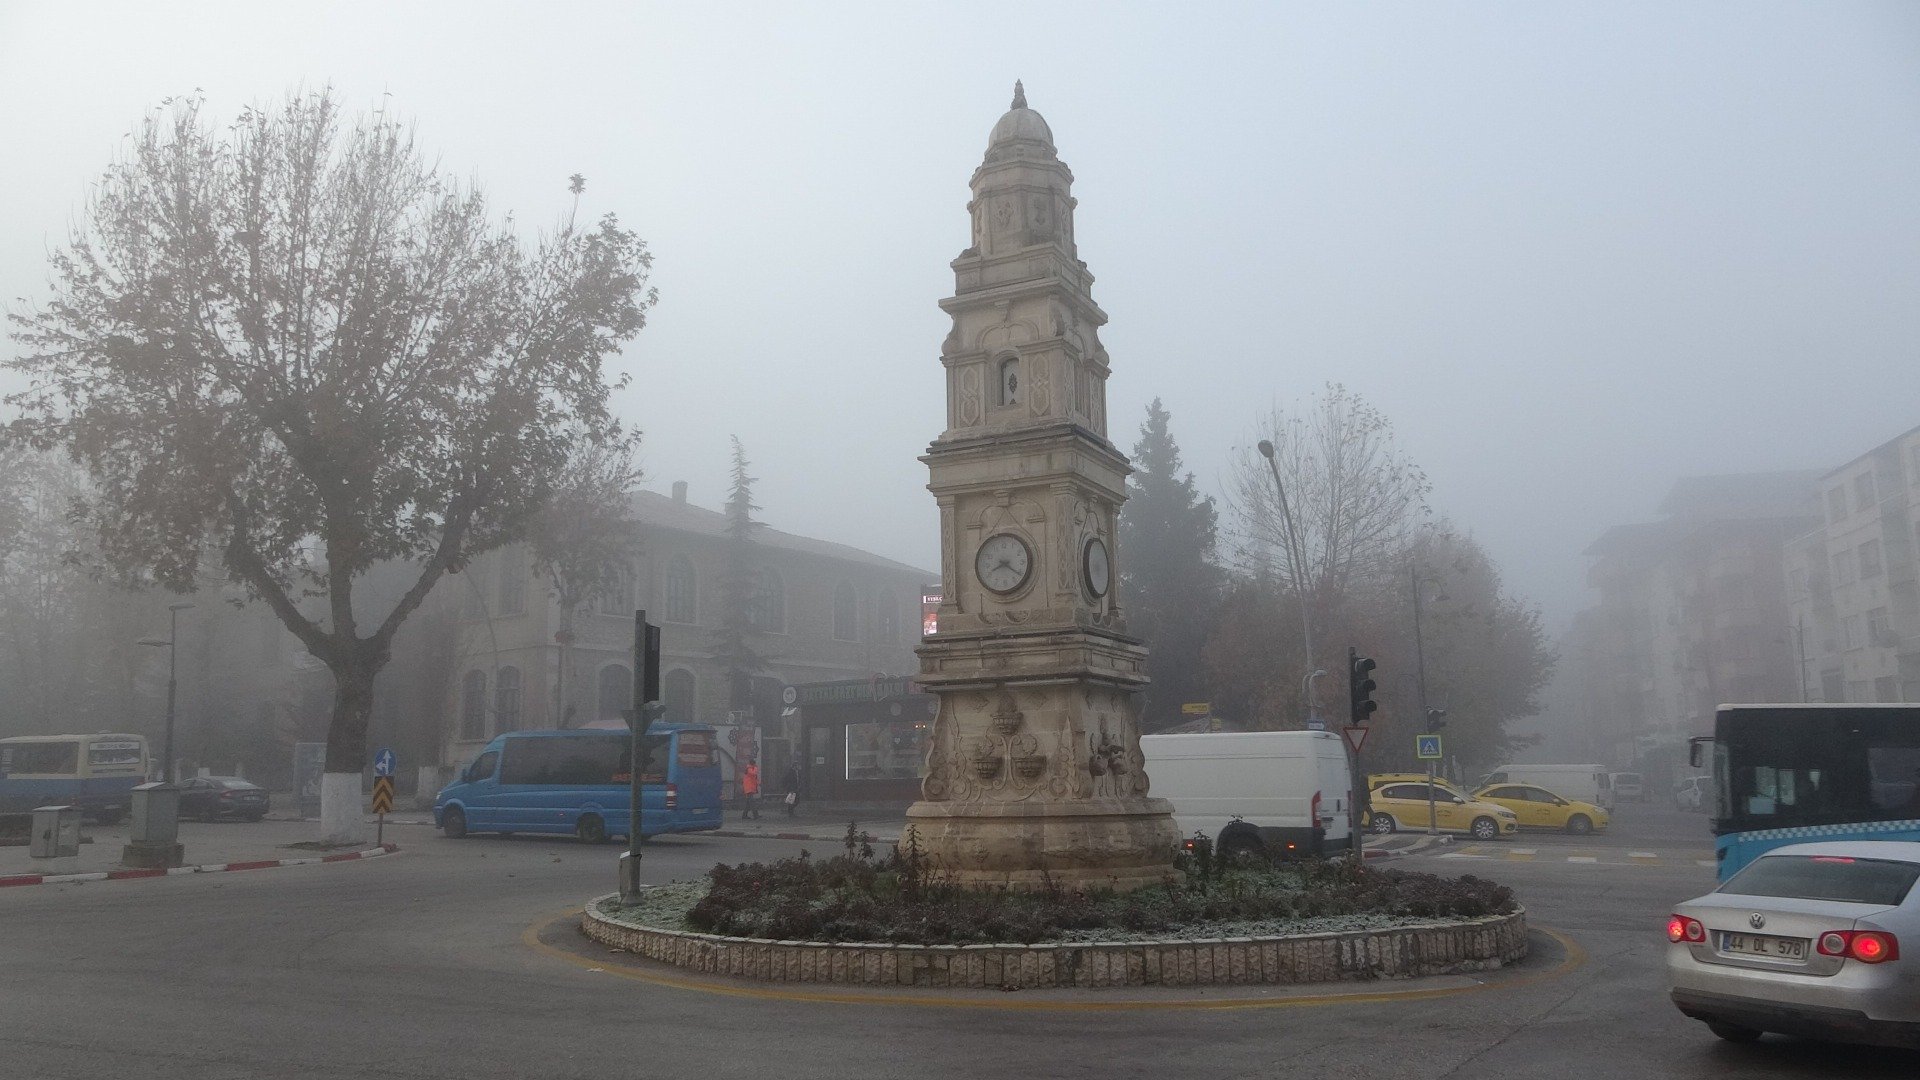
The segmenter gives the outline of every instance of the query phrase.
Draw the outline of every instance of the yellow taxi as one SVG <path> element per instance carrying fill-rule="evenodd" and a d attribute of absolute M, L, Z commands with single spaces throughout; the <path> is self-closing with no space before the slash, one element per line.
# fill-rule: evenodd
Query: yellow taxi
<path fill-rule="evenodd" d="M 1514 811 L 1498 805 L 1473 799 L 1443 781 L 1435 780 L 1431 785 L 1433 818 L 1440 831 L 1466 833 L 1479 840 L 1509 838 L 1518 833 L 1519 821 Z M 1386 834 L 1400 829 L 1425 830 L 1429 821 L 1429 784 L 1424 774 L 1415 779 L 1401 778 L 1395 774 L 1376 774 L 1369 777 L 1370 799 L 1367 827 L 1375 833 Z"/>
<path fill-rule="evenodd" d="M 1504 807 L 1514 812 L 1523 828 L 1540 828 L 1560 830 L 1577 835 L 1604 830 L 1609 826 L 1609 815 L 1605 809 L 1590 803 L 1566 799 L 1543 788 L 1520 784 L 1497 784 L 1483 787 L 1473 794 L 1474 799 Z"/>

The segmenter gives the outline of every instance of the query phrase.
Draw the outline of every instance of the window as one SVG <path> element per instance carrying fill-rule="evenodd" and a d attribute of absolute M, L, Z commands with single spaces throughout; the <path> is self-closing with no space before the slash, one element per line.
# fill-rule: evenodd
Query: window
<path fill-rule="evenodd" d="M 1384 788 L 1380 793 L 1382 798 L 1403 800 L 1426 801 L 1426 785 L 1401 784 Z"/>
<path fill-rule="evenodd" d="M 142 743 L 132 741 L 113 741 L 109 742 L 95 742 L 89 747 L 88 756 L 90 768 L 96 771 L 111 770 L 126 772 L 137 772 L 146 766 Z"/>
<path fill-rule="evenodd" d="M 73 775 L 78 773 L 80 742 L 74 741 L 17 744 L 0 749 L 6 760 L 0 762 L 0 772 L 19 774 L 50 774 Z"/>
<path fill-rule="evenodd" d="M 510 547 L 501 552 L 498 561 L 496 615 L 521 615 L 525 608 L 526 565 L 516 550 Z"/>
<path fill-rule="evenodd" d="M 1884 860 L 1787 855 L 1767 855 L 1754 861 L 1716 891 L 1726 894 L 1800 899 L 1886 906 L 1899 906 L 1920 875 L 1920 864 Z"/>
<path fill-rule="evenodd" d="M 765 568 L 756 577 L 749 601 L 747 615 L 748 623 L 753 629 L 770 633 L 784 633 L 784 587 L 782 577 L 771 568 Z"/>
<path fill-rule="evenodd" d="M 1835 584 L 1844 585 L 1853 583 L 1857 578 L 1858 561 L 1851 552 L 1842 552 L 1832 557 L 1832 565 Z"/>
<path fill-rule="evenodd" d="M 1829 521 L 1837 523 L 1847 516 L 1847 507 L 1846 492 L 1844 486 L 1836 486 L 1828 491 L 1828 512 Z"/>
<path fill-rule="evenodd" d="M 997 376 L 998 392 L 998 404 L 1002 406 L 1013 406 L 1020 403 L 1020 362 L 1017 356 L 1003 358 L 999 363 Z"/>
<path fill-rule="evenodd" d="M 673 557 L 667 565 L 664 592 L 664 617 L 666 621 L 682 623 L 693 623 L 697 621 L 696 575 L 692 562 L 684 553 Z"/>
<path fill-rule="evenodd" d="M 1842 650 L 1850 650 L 1866 646 L 1866 637 L 1862 615 L 1847 615 L 1842 621 Z"/>
<path fill-rule="evenodd" d="M 560 786 L 606 786 L 629 781 L 630 735 L 600 734 L 508 739 L 501 774 L 501 784 Z"/>
<path fill-rule="evenodd" d="M 1557 795 L 1544 789 L 1536 788 L 1528 788 L 1525 797 L 1528 801 L 1557 805 L 1560 801 Z"/>
<path fill-rule="evenodd" d="M 1896 647 L 1899 643 L 1894 637 L 1891 627 L 1889 609 L 1884 607 L 1870 609 L 1867 615 L 1867 639 L 1869 645 L 1877 647 Z"/>
<path fill-rule="evenodd" d="M 882 589 L 879 594 L 875 637 L 879 642 L 892 643 L 898 640 L 900 627 L 899 608 L 897 597 L 891 589 Z"/>
<path fill-rule="evenodd" d="M 634 608 L 632 586 L 633 575 L 627 567 L 619 567 L 614 571 L 610 580 L 603 584 L 597 594 L 597 607 L 601 614 L 615 616 L 629 616 Z"/>
<path fill-rule="evenodd" d="M 631 671 L 623 665 L 613 664 L 601 669 L 598 676 L 598 715 L 601 720 L 611 719 L 624 721 L 627 713 L 632 709 L 633 687 Z"/>
<path fill-rule="evenodd" d="M 1861 580 L 1879 576 L 1883 571 L 1882 548 L 1879 540 L 1868 540 L 1860 545 L 1857 552 Z"/>
<path fill-rule="evenodd" d="M 517 667 L 507 666 L 498 670 L 495 699 L 497 732 L 517 731 L 520 725 L 522 698 L 521 673 Z"/>
<path fill-rule="evenodd" d="M 486 673 L 479 669 L 468 671 L 463 680 L 461 700 L 461 715 L 460 732 L 463 739 L 474 740 L 486 738 Z"/>
<path fill-rule="evenodd" d="M 664 719 L 671 723 L 692 723 L 696 714 L 696 681 L 694 673 L 682 667 L 667 672 L 662 681 Z"/>
<path fill-rule="evenodd" d="M 843 582 L 836 586 L 833 596 L 833 633 L 836 640 L 849 641 L 857 640 L 857 614 L 855 593 L 851 585 Z"/>
<path fill-rule="evenodd" d="M 499 751 L 488 751 L 480 756 L 468 770 L 467 777 L 468 781 L 480 780 L 490 778 L 494 775 L 500 756 Z"/>
<path fill-rule="evenodd" d="M 1874 679 L 1875 695 L 1874 700 L 1881 703 L 1895 703 L 1900 701 L 1898 681 L 1895 677 L 1887 676 Z"/>
<path fill-rule="evenodd" d="M 852 780 L 916 779 L 920 777 L 926 754 L 926 741 L 931 725 L 925 719 L 871 723 L 849 723 L 845 729 L 845 779 Z"/>
<path fill-rule="evenodd" d="M 1863 511 L 1871 509 L 1878 501 L 1874 473 L 1866 472 L 1856 477 L 1854 483 L 1856 505 Z"/>

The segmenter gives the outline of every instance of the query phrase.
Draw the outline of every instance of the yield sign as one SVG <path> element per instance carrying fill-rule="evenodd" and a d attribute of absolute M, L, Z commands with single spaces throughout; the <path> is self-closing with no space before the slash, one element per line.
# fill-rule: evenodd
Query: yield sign
<path fill-rule="evenodd" d="M 1347 726 L 1342 729 L 1346 740 L 1355 754 L 1359 753 L 1365 741 L 1370 729 L 1364 726 Z"/>

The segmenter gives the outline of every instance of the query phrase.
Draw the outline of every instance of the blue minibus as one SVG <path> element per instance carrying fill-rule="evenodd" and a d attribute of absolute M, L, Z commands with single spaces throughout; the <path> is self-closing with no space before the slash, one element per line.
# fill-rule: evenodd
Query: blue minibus
<path fill-rule="evenodd" d="M 451 839 L 477 832 L 573 834 L 584 842 L 594 843 L 629 832 L 631 735 L 617 730 L 589 730 L 507 732 L 493 739 L 455 781 L 438 794 L 434 809 L 435 824 Z M 654 724 L 646 736 L 648 771 L 643 777 L 642 836 L 713 830 L 722 827 L 721 780 L 715 729 L 700 725 Z"/>
<path fill-rule="evenodd" d="M 1713 737 L 1694 738 L 1689 761 L 1701 768 L 1710 747 L 1714 782 L 1712 817 L 1718 878 L 1724 881 L 1771 848 L 1810 841 L 1920 840 L 1920 704 L 1810 704 L 1722 705 L 1717 712 Z"/>
<path fill-rule="evenodd" d="M 146 781 L 150 768 L 146 740 L 141 735 L 116 733 L 21 736 L 0 739 L 0 813 L 24 813 L 43 805 L 77 805 L 85 815 L 108 825 L 116 822 L 130 810 L 133 787 Z"/>

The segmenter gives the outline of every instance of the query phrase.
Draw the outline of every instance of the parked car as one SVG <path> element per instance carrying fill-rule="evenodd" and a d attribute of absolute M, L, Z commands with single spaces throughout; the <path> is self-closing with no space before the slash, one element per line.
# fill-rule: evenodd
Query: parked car
<path fill-rule="evenodd" d="M 1559 830 L 1578 835 L 1605 830 L 1611 821 L 1605 809 L 1588 802 L 1567 799 L 1543 788 L 1529 785 L 1505 784 L 1482 788 L 1472 795 L 1473 799 L 1505 807 L 1515 813 L 1522 828 L 1543 828 Z"/>
<path fill-rule="evenodd" d="M 1431 815 L 1439 831 L 1467 833 L 1479 841 L 1513 836 L 1519 829 L 1517 814 L 1505 807 L 1475 800 L 1446 785 L 1437 782 L 1432 785 Z M 1371 791 L 1367 828 L 1376 833 L 1392 833 L 1398 829 L 1425 830 L 1430 819 L 1429 786 L 1424 780 L 1420 782 L 1390 782 Z"/>
<path fill-rule="evenodd" d="M 238 777 L 207 776 L 192 778 L 182 783 L 178 814 L 182 819 L 193 818 L 208 820 L 230 817 L 257 822 L 264 818 L 270 806 L 270 796 L 267 790 Z"/>
<path fill-rule="evenodd" d="M 1920 1049 L 1920 902 L 1920 841 L 1854 841 L 1790 845 L 1766 852 L 1710 893 L 1678 906 L 1668 921 L 1670 997 L 1684 1015 L 1703 1021 L 1716 1036 L 1734 1042 L 1750 1042 L 1769 1032 L 1819 1039 Z"/>
<path fill-rule="evenodd" d="M 1634 772 L 1617 772 L 1611 774 L 1612 787 L 1616 802 L 1629 800 L 1637 802 L 1647 802 L 1648 795 L 1642 774 Z"/>
<path fill-rule="evenodd" d="M 1674 804 L 1677 810 L 1694 812 L 1705 812 L 1710 808 L 1713 795 L 1713 778 L 1709 776 L 1696 776 L 1683 779 L 1676 784 L 1674 792 Z"/>

